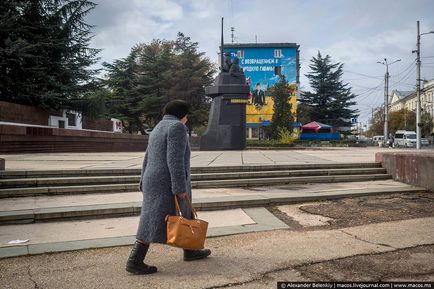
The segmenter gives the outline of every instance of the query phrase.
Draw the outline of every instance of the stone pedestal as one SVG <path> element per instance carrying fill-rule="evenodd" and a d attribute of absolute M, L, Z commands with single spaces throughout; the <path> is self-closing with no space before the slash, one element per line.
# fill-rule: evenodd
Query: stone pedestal
<path fill-rule="evenodd" d="M 221 72 L 217 77 L 214 86 L 206 87 L 206 95 L 213 98 L 208 124 L 207 130 L 201 138 L 200 150 L 241 150 L 245 148 L 246 144 L 246 104 L 249 98 L 250 88 L 246 83 L 245 75 L 241 73 L 233 74 L 227 72 Z"/>

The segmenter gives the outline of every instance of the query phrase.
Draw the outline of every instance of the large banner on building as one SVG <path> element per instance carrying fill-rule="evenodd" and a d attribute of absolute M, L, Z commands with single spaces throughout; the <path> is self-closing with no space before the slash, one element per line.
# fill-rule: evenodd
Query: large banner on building
<path fill-rule="evenodd" d="M 292 110 L 295 115 L 296 109 L 296 92 L 297 88 L 296 84 L 297 76 L 297 48 L 293 47 L 289 48 L 281 47 L 282 48 L 266 47 L 239 47 L 235 48 L 229 48 L 224 50 L 231 53 L 231 58 L 238 57 L 242 68 L 244 72 L 251 91 L 249 104 L 247 106 L 247 117 L 246 122 L 247 126 L 267 126 L 271 121 L 273 113 L 274 100 L 271 94 L 271 89 L 279 80 L 280 75 L 284 75 L 290 85 L 290 89 L 293 95 L 291 98 Z"/>

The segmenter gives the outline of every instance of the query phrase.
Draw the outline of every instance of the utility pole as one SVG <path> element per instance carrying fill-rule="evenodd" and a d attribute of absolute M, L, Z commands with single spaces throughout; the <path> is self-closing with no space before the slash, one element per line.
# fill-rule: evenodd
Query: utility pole
<path fill-rule="evenodd" d="M 416 149 L 420 150 L 421 146 L 421 113 L 420 92 L 420 64 L 421 66 L 420 57 L 420 24 L 418 20 L 417 22 L 417 47 L 416 66 L 417 66 L 416 73 L 416 98 L 417 96 L 416 103 Z"/>
<path fill-rule="evenodd" d="M 389 137 L 388 128 L 388 105 L 389 107 L 388 98 L 388 88 L 389 74 L 388 69 L 387 60 L 385 57 L 386 67 L 385 79 L 384 94 L 384 127 L 383 131 L 384 137 L 385 147 L 387 147 L 388 141 L 388 135 Z"/>
<path fill-rule="evenodd" d="M 234 43 L 234 27 L 231 27 L 231 42 Z"/>
<path fill-rule="evenodd" d="M 384 58 L 384 61 L 379 61 L 376 63 L 382 64 L 386 66 L 385 80 L 384 93 L 384 132 L 383 130 L 384 138 L 384 145 L 387 146 L 388 142 L 388 134 L 389 136 L 388 127 L 388 106 L 389 106 L 388 102 L 388 98 L 389 78 L 389 73 L 388 69 L 389 65 L 391 65 L 397 62 L 401 61 L 401 59 L 396 60 L 391 63 L 387 63 L 387 58 Z"/>
<path fill-rule="evenodd" d="M 417 65 L 416 74 L 416 98 L 417 96 L 416 103 L 416 148 L 419 150 L 421 147 L 421 128 L 423 124 L 421 122 L 421 111 L 420 90 L 420 83 L 421 79 L 420 74 L 420 68 L 421 64 L 420 57 L 420 37 L 421 35 L 430 34 L 434 34 L 434 30 L 426 33 L 420 33 L 420 23 L 421 22 L 417 21 L 417 49 L 411 52 L 416 53 L 416 67 Z"/>

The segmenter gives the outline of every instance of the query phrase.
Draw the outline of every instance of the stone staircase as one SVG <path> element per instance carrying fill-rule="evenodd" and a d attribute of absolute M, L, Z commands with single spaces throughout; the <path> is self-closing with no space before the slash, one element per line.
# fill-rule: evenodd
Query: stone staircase
<path fill-rule="evenodd" d="M 401 188 L 385 186 L 373 189 L 364 189 L 360 184 L 391 179 L 390 175 L 377 163 L 337 163 L 333 164 L 266 165 L 205 167 L 195 167 L 191 169 L 192 185 L 195 190 L 193 202 L 198 211 L 219 210 L 273 205 L 294 202 L 335 198 L 401 191 L 409 191 L 408 187 Z M 141 208 L 141 193 L 137 190 L 140 177 L 140 169 L 101 169 L 96 170 L 18 171 L 0 171 L 0 198 L 3 202 L 0 206 L 0 225 L 56 221 L 89 219 L 139 215 Z M 338 190 L 340 184 L 355 182 L 359 184 L 348 190 Z M 277 192 L 269 192 L 268 187 L 287 186 Z M 326 190 L 315 186 L 315 184 L 330 184 Z M 308 184 L 308 189 L 298 191 L 293 189 Z"/>
<path fill-rule="evenodd" d="M 192 186 L 194 189 L 209 188 L 239 187 L 309 183 L 326 183 L 382 180 L 392 178 L 378 163 L 344 164 L 292 165 L 252 166 L 196 167 L 191 169 Z M 6 171 L 0 172 L 0 198 L 21 197 L 44 195 L 85 194 L 115 192 L 130 192 L 137 191 L 140 177 L 140 169 L 104 169 L 102 170 L 69 170 L 47 171 Z"/>
<path fill-rule="evenodd" d="M 0 171 L 0 258 L 14 256 L 100 247 L 128 245 L 133 242 L 142 203 L 142 196 L 138 189 L 140 169 L 96 169 L 90 170 L 14 171 Z M 364 196 L 376 194 L 422 192 L 426 190 L 392 181 L 390 175 L 377 163 L 336 163 L 328 164 L 270 165 L 193 167 L 191 171 L 193 189 L 193 203 L 201 216 L 211 222 L 209 236 L 215 236 L 285 228 L 288 227 L 264 208 L 265 207 L 291 203 Z M 8 245 L 8 239 L 31 239 L 28 244 L 18 245 Z"/>

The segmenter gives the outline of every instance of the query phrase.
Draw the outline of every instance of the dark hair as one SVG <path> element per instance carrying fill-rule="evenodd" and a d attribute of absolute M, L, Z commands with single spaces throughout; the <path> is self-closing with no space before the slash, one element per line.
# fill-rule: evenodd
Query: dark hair
<path fill-rule="evenodd" d="M 190 105 L 186 102 L 182 100 L 174 100 L 169 102 L 164 106 L 163 113 L 164 115 L 168 114 L 173 115 L 179 118 L 180 119 L 187 115 L 190 111 Z"/>

